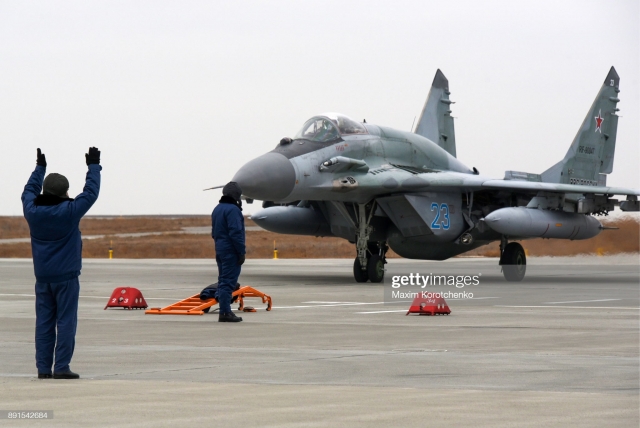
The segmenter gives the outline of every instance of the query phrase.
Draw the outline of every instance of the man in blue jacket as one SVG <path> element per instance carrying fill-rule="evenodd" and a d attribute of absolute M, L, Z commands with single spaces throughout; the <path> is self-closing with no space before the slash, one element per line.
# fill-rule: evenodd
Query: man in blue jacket
<path fill-rule="evenodd" d="M 212 214 L 212 236 L 215 242 L 216 258 L 219 273 L 218 282 L 219 322 L 239 322 L 243 319 L 235 315 L 231 310 L 231 299 L 246 255 L 244 218 L 242 214 L 241 189 L 237 183 L 229 182 L 223 189 L 223 195 Z"/>
<path fill-rule="evenodd" d="M 71 371 L 69 365 L 73 355 L 75 344 L 79 290 L 78 277 L 81 271 L 82 244 L 79 223 L 81 219 L 97 200 L 100 186 L 100 151 L 92 146 L 85 156 L 88 169 L 84 191 L 74 199 L 69 198 L 68 193 L 69 184 L 67 179 L 59 174 L 53 173 L 44 178 L 47 165 L 45 155 L 37 148 L 37 165 L 22 193 L 23 212 L 30 229 L 33 261 L 36 280 L 35 288 L 36 300 L 36 329 L 35 338 L 38 379 L 78 379 L 79 375 Z"/>

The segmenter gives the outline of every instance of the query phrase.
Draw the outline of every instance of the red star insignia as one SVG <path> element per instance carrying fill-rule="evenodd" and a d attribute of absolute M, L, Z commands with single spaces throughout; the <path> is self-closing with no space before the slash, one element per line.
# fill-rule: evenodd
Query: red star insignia
<path fill-rule="evenodd" d="M 604 119 L 601 116 L 601 111 L 600 109 L 598 116 L 595 117 L 596 124 L 596 128 L 595 130 L 596 132 L 599 131 L 601 132 L 601 126 Z"/>

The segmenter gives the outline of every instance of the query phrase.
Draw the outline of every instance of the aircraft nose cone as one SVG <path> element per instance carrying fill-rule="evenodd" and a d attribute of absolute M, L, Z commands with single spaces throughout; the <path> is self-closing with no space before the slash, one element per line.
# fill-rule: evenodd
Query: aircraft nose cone
<path fill-rule="evenodd" d="M 242 190 L 243 195 L 255 199 L 266 201 L 277 201 L 285 199 L 293 190 L 296 177 L 295 170 L 291 162 L 284 156 L 278 153 L 271 152 L 250 161 L 238 170 L 232 180 L 238 183 Z"/>

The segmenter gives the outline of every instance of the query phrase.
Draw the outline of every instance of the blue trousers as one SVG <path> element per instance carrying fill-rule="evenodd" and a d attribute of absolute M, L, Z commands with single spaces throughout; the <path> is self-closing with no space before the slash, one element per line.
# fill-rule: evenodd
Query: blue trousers
<path fill-rule="evenodd" d="M 36 302 L 36 329 L 35 333 L 36 363 L 38 373 L 51 374 L 55 355 L 55 363 L 54 372 L 64 372 L 69 370 L 69 365 L 74 352 L 77 321 L 78 302 L 80 285 L 77 277 L 60 283 L 48 283 L 36 282 L 35 286 Z"/>
<path fill-rule="evenodd" d="M 241 266 L 238 265 L 238 257 L 234 254 L 223 254 L 225 255 L 216 254 L 216 260 L 219 274 L 218 277 L 218 301 L 220 310 L 220 314 L 224 314 L 231 313 L 231 304 L 232 294 L 238 281 L 241 270 Z"/>

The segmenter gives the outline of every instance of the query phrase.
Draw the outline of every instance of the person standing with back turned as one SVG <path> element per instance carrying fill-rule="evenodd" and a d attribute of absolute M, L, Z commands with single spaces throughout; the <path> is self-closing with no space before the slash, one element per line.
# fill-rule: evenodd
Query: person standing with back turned
<path fill-rule="evenodd" d="M 246 250 L 245 243 L 245 233 L 244 218 L 242 214 L 241 189 L 237 183 L 229 182 L 222 190 L 223 195 L 212 214 L 212 236 L 215 242 L 216 258 L 219 273 L 218 282 L 219 322 L 241 322 L 242 318 L 235 315 L 231 310 L 231 299 L 241 270 L 241 266 L 244 262 Z"/>
<path fill-rule="evenodd" d="M 78 379 L 79 375 L 71 371 L 69 366 L 74 352 L 77 323 L 78 300 L 80 287 L 78 278 L 82 267 L 82 245 L 79 222 L 98 198 L 100 183 L 100 151 L 92 146 L 85 156 L 88 169 L 84 191 L 74 199 L 68 197 L 69 182 L 63 175 L 52 173 L 44 178 L 47 165 L 45 155 L 37 148 L 37 165 L 22 193 L 23 212 L 30 229 L 32 252 L 36 282 L 35 286 L 36 304 L 36 329 L 35 333 L 36 363 L 39 379 Z"/>

